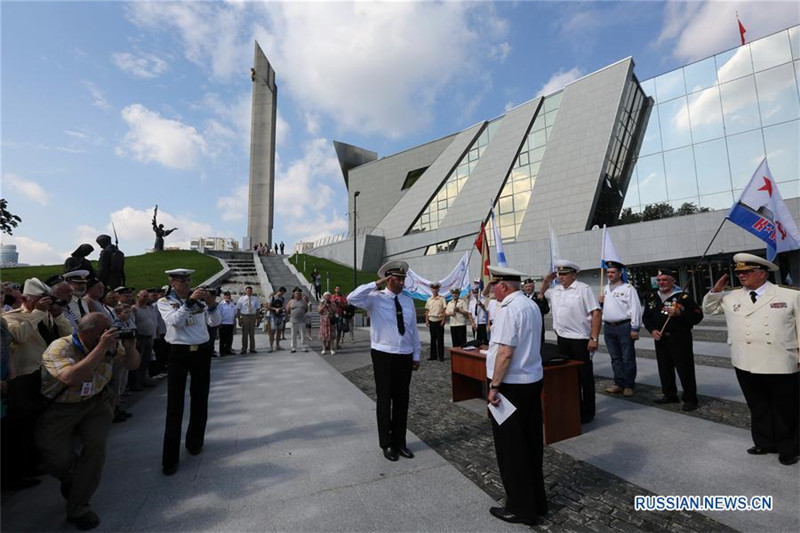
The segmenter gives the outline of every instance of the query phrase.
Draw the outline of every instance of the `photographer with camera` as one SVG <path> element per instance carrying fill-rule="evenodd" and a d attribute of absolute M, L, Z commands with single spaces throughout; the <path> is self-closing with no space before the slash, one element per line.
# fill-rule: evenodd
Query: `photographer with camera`
<path fill-rule="evenodd" d="M 3 441 L 4 447 L 3 454 L 14 459 L 2 471 L 4 488 L 22 488 L 39 483 L 30 477 L 36 470 L 37 453 L 34 443 L 34 427 L 39 413 L 42 355 L 50 343 L 56 339 L 73 333 L 73 328 L 63 311 L 68 306 L 71 295 L 69 285 L 63 282 L 55 285 L 61 298 L 52 297 L 50 288 L 36 277 L 26 280 L 23 289 L 23 303 L 21 307 L 4 313 L 12 343 L 11 363 L 14 371 L 7 383 L 8 409 Z"/>
<path fill-rule="evenodd" d="M 36 426 L 36 442 L 42 453 L 47 470 L 61 482 L 61 493 L 66 499 L 67 520 L 83 531 L 99 526 L 99 517 L 90 508 L 89 501 L 99 484 L 104 466 L 107 437 L 113 417 L 113 396 L 107 385 L 111 378 L 114 362 L 119 361 L 126 369 L 133 370 L 139 367 L 140 357 L 133 338 L 120 339 L 119 331 L 113 327 L 108 317 L 101 313 L 89 313 L 80 320 L 77 332 L 54 340 L 42 355 L 41 392 L 46 399 L 42 414 Z M 79 456 L 75 452 L 75 437 L 79 437 L 82 445 Z"/>
<path fill-rule="evenodd" d="M 185 446 L 192 456 L 202 452 L 207 419 L 210 382 L 211 348 L 209 344 L 208 326 L 219 326 L 221 317 L 216 301 L 216 293 L 202 288 L 191 290 L 190 285 L 192 270 L 184 269 L 175 269 L 164 272 L 169 276 L 170 292 L 158 301 L 158 309 L 167 327 L 166 340 L 170 345 L 168 364 L 168 393 L 166 422 L 162 456 L 162 472 L 169 477 L 177 472 L 179 461 L 185 389 L 188 375 L 191 375 L 190 395 L 191 399 L 189 424 L 187 429 Z"/>

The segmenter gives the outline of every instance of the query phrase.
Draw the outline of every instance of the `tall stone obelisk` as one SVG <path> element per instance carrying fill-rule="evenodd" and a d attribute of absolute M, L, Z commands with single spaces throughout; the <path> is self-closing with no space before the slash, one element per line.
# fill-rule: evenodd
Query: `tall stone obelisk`
<path fill-rule="evenodd" d="M 252 249 L 253 245 L 261 243 L 271 246 L 273 223 L 276 126 L 277 110 L 277 88 L 274 71 L 258 43 L 255 42 L 254 66 L 251 70 L 251 78 L 253 85 L 251 119 L 251 137 L 249 183 L 248 228 L 244 244 L 245 249 Z"/>

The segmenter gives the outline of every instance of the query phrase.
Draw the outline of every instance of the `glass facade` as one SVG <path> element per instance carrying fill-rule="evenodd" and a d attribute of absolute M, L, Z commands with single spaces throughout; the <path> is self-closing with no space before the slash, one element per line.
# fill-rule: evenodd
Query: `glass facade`
<path fill-rule="evenodd" d="M 502 243 L 515 242 L 531 197 L 531 192 L 534 186 L 560 103 L 563 91 L 544 98 L 525 141 L 522 146 L 512 169 L 504 184 L 495 206 L 495 215 Z M 494 245 L 494 234 L 490 218 L 487 224 L 487 236 L 489 244 Z"/>
<path fill-rule="evenodd" d="M 446 215 L 448 208 L 452 204 L 466 182 L 475 166 L 491 141 L 492 137 L 501 123 L 503 116 L 489 122 L 458 163 L 456 167 L 444 181 L 435 195 L 406 233 L 410 234 L 438 229 L 439 225 Z"/>
<path fill-rule="evenodd" d="M 712 209 L 729 209 L 765 155 L 783 198 L 800 198 L 800 26 L 796 26 L 643 82 L 642 89 L 653 101 L 646 130 L 623 205 L 638 213 L 648 204 L 666 201 L 676 208 L 686 202 Z"/>

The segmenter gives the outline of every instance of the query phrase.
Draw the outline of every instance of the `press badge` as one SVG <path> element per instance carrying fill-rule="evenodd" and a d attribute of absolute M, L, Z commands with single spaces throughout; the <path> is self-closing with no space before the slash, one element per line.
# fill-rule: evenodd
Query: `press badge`
<path fill-rule="evenodd" d="M 82 384 L 81 395 L 83 397 L 93 396 L 94 385 L 93 381 L 89 381 L 91 382 L 85 382 Z"/>

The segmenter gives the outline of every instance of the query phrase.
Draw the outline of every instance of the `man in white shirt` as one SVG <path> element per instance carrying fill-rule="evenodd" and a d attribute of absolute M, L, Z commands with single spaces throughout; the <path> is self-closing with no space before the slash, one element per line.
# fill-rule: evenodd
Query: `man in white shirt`
<path fill-rule="evenodd" d="M 481 296 L 479 287 L 475 286 L 472 289 L 472 294 L 469 303 L 469 310 L 472 317 L 472 323 L 475 329 L 475 338 L 483 345 L 489 345 L 487 329 L 488 313 L 483 299 Z"/>
<path fill-rule="evenodd" d="M 220 356 L 231 355 L 235 353 L 232 349 L 233 338 L 236 320 L 236 315 L 237 309 L 236 304 L 232 300 L 231 294 L 228 290 L 223 293 L 223 301 L 219 303 L 221 318 L 219 333 L 219 339 L 220 345 L 219 350 Z"/>
<path fill-rule="evenodd" d="M 406 433 L 410 383 L 412 370 L 418 370 L 421 351 L 421 346 L 416 323 L 416 312 L 412 298 L 402 293 L 408 265 L 402 261 L 393 261 L 383 265 L 378 272 L 379 280 L 358 287 L 348 295 L 347 300 L 350 304 L 368 310 L 371 320 L 370 336 L 371 344 L 371 354 L 374 370 L 377 398 L 376 411 L 380 446 L 386 459 L 397 462 L 399 455 L 410 459 L 415 456 L 406 444 Z M 386 284 L 386 288 L 379 291 L 378 286 Z"/>
<path fill-rule="evenodd" d="M 509 268 L 488 266 L 492 276 L 491 287 L 498 303 L 492 335 L 486 359 L 487 377 L 490 382 L 487 399 L 495 407 L 505 400 L 516 406 L 516 411 L 500 425 L 492 417 L 492 427 L 498 463 L 506 495 L 505 507 L 492 507 L 489 512 L 497 518 L 509 522 L 533 525 L 538 517 L 547 513 L 548 508 L 543 477 L 543 433 L 541 397 L 544 376 L 541 358 L 541 327 L 542 317 L 539 308 L 520 291 L 522 273 Z"/>
<path fill-rule="evenodd" d="M 260 300 L 257 296 L 253 296 L 253 288 L 248 285 L 245 289 L 245 294 L 239 298 L 236 305 L 237 311 L 237 315 L 242 331 L 242 343 L 241 354 L 248 353 L 248 339 L 249 341 L 249 353 L 257 353 L 255 342 L 255 329 L 261 304 Z"/>
<path fill-rule="evenodd" d="M 626 266 L 620 262 L 606 261 L 606 275 L 608 282 L 599 298 L 599 302 L 603 310 L 603 324 L 605 344 L 610 356 L 615 385 L 604 389 L 608 394 L 622 394 L 627 397 L 633 396 L 637 370 L 634 343 L 639 337 L 639 331 L 641 326 L 642 308 L 636 289 L 629 283 L 622 283 L 622 270 Z"/>
<path fill-rule="evenodd" d="M 555 264 L 556 272 L 548 274 L 543 283 L 542 292 L 549 301 L 553 316 L 553 327 L 557 335 L 557 352 L 564 357 L 584 363 L 578 368 L 581 422 L 586 423 L 591 421 L 595 414 L 594 376 L 591 354 L 597 350 L 601 319 L 601 311 L 594 294 L 587 284 L 577 280 L 577 274 L 581 269 L 576 263 L 566 260 L 557 260 Z M 559 284 L 551 288 L 550 283 L 558 275 Z"/>

